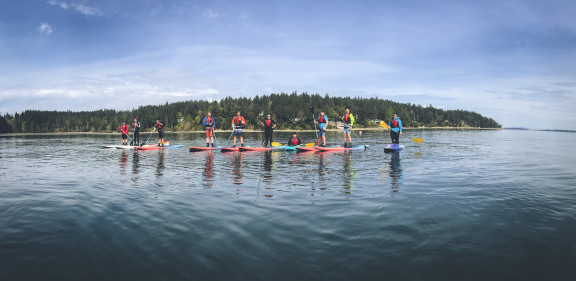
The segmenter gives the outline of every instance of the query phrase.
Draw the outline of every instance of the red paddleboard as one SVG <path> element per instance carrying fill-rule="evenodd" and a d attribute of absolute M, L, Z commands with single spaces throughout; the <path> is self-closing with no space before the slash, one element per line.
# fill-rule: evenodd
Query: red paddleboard
<path fill-rule="evenodd" d="M 265 151 L 272 150 L 272 148 L 270 147 L 241 147 L 240 146 L 239 151 Z"/>
<path fill-rule="evenodd" d="M 223 147 L 219 150 L 221 150 L 221 152 L 228 152 L 239 151 L 239 147 Z"/>
<path fill-rule="evenodd" d="M 304 146 L 300 147 L 296 147 L 296 150 L 301 152 L 308 151 L 315 151 L 317 147 L 307 147 Z"/>
<path fill-rule="evenodd" d="M 218 149 L 218 147 L 189 147 L 189 151 L 192 152 L 194 152 L 205 151 Z"/>

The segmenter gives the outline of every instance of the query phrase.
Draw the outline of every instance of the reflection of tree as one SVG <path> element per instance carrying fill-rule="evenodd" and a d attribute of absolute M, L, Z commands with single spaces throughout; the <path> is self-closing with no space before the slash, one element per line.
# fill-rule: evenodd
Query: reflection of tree
<path fill-rule="evenodd" d="M 394 152 L 396 153 L 391 153 L 391 156 L 389 166 L 390 166 L 389 173 L 392 183 L 391 181 L 392 187 L 392 192 L 398 192 L 398 189 L 400 184 L 400 180 L 402 172 L 402 170 L 400 162 L 400 153 L 398 152 Z"/>
<path fill-rule="evenodd" d="M 242 153 L 238 152 L 233 152 L 233 157 L 231 174 L 233 175 L 233 181 L 232 183 L 236 185 L 242 185 L 243 183 L 242 178 L 243 180 L 243 176 L 241 168 L 242 168 Z"/>
<path fill-rule="evenodd" d="M 343 157 L 344 187 L 344 193 L 350 194 L 353 187 L 353 183 L 355 174 L 356 172 L 353 167 L 352 164 L 352 157 L 351 159 L 352 153 L 349 151 L 344 151 Z"/>
<path fill-rule="evenodd" d="M 213 179 L 212 181 L 213 175 L 213 164 L 214 154 L 212 150 L 208 150 L 210 151 L 206 151 L 204 169 L 202 174 L 203 178 L 204 187 L 207 188 L 211 188 L 213 184 Z"/>

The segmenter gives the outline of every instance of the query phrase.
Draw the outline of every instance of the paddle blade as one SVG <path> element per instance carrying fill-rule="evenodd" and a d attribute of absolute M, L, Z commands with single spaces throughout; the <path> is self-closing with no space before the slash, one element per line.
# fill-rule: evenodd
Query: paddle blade
<path fill-rule="evenodd" d="M 379 123 L 381 127 L 388 129 L 389 129 L 389 127 L 384 121 L 380 121 L 380 123 Z"/>
<path fill-rule="evenodd" d="M 281 145 L 281 144 L 277 142 L 273 142 L 272 141 L 271 146 L 276 147 L 282 146 Z"/>
<path fill-rule="evenodd" d="M 423 141 L 423 139 L 419 138 L 412 138 L 413 141 L 417 143 L 422 143 Z"/>
<path fill-rule="evenodd" d="M 305 146 L 308 147 L 314 147 L 315 143 L 306 143 Z"/>

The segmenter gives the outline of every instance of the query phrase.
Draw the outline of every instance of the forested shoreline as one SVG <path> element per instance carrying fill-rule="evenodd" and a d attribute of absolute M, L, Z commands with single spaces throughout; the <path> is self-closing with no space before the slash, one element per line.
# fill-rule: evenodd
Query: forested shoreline
<path fill-rule="evenodd" d="M 501 128 L 500 124 L 492 119 L 471 111 L 438 109 L 431 106 L 424 106 L 407 103 L 407 104 L 376 98 L 331 97 L 327 95 L 300 93 L 295 92 L 290 94 L 282 93 L 247 98 L 243 97 L 236 98 L 228 97 L 218 101 L 194 100 L 156 105 L 141 106 L 136 109 L 122 111 L 107 109 L 77 112 L 69 111 L 50 111 L 28 110 L 12 115 L 8 113 L 0 117 L 0 133 L 54 133 L 77 132 L 98 132 L 109 133 L 118 131 L 118 127 L 123 120 L 130 124 L 137 115 L 144 129 L 151 128 L 157 118 L 166 124 L 166 131 L 187 131 L 202 130 L 202 118 L 210 111 L 216 120 L 216 129 L 226 130 L 231 128 L 230 123 L 237 110 L 241 111 L 247 122 L 247 129 L 260 130 L 260 122 L 269 113 L 278 124 L 277 128 L 294 130 L 313 129 L 312 114 L 317 115 L 322 109 L 331 121 L 335 121 L 344 114 L 345 107 L 349 107 L 355 118 L 355 127 L 366 128 L 377 127 L 380 120 L 389 120 L 394 112 L 398 113 L 405 127 L 417 128 L 426 127 L 487 128 Z"/>

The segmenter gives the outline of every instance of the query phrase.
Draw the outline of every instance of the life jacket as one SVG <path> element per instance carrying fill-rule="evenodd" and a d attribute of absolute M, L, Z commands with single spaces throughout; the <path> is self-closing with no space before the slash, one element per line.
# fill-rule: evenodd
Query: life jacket
<path fill-rule="evenodd" d="M 396 128 L 399 127 L 399 121 L 398 121 L 399 119 L 397 118 L 393 118 L 390 123 L 392 128 Z"/>
<path fill-rule="evenodd" d="M 132 128 L 135 130 L 139 130 L 140 128 L 140 123 L 138 122 L 133 122 L 132 124 Z"/>
<path fill-rule="evenodd" d="M 244 120 L 242 116 L 235 116 L 233 120 L 234 125 L 235 123 L 236 128 L 242 128 L 243 126 L 242 121 Z"/>
<path fill-rule="evenodd" d="M 159 124 L 161 123 L 157 123 L 155 124 L 156 128 L 161 129 L 163 128 L 163 125 Z"/>
<path fill-rule="evenodd" d="M 214 121 L 212 117 L 206 117 L 206 122 L 208 125 L 212 125 Z"/>
<path fill-rule="evenodd" d="M 129 126 L 127 125 L 121 125 L 119 128 L 122 134 L 127 134 L 129 130 Z"/>
<path fill-rule="evenodd" d="M 272 121 L 267 119 L 267 120 L 264 121 L 265 126 L 267 127 L 271 127 L 272 123 Z"/>
<path fill-rule="evenodd" d="M 291 138 L 290 143 L 291 146 L 295 146 L 299 144 L 299 139 L 297 138 Z"/>
<path fill-rule="evenodd" d="M 349 114 L 345 114 L 347 115 L 343 115 L 345 116 L 342 118 L 345 123 L 350 123 L 350 118 Z"/>
<path fill-rule="evenodd" d="M 326 119 L 325 116 L 321 116 L 318 118 L 318 122 L 321 123 L 326 123 Z"/>

